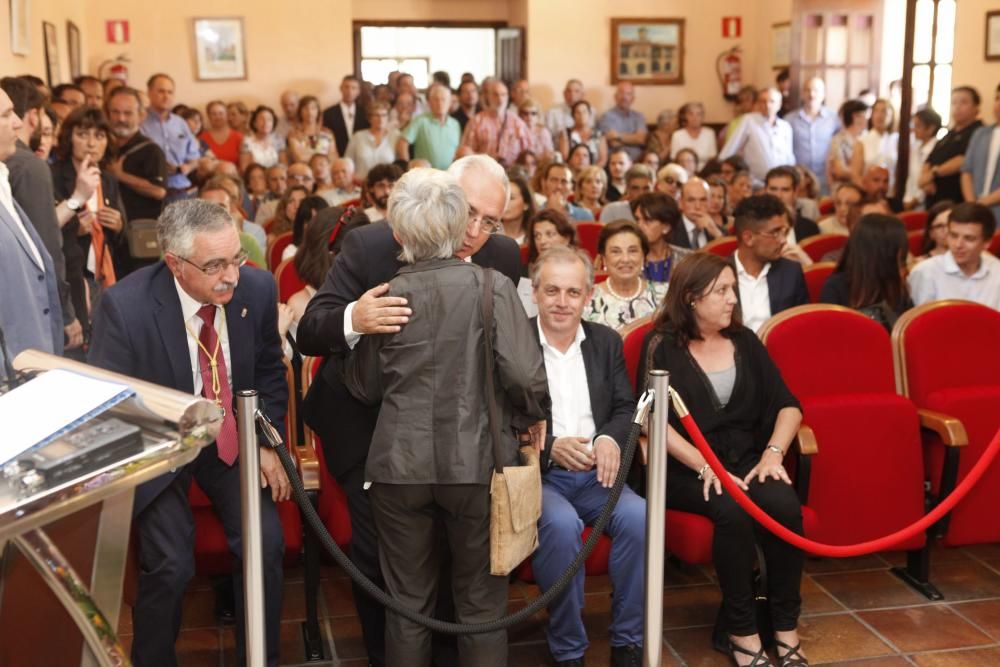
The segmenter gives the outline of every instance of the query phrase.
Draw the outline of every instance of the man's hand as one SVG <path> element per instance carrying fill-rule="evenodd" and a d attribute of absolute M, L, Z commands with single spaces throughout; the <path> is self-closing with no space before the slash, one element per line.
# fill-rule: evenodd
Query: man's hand
<path fill-rule="evenodd" d="M 90 156 L 86 155 L 83 160 L 77 173 L 75 185 L 72 198 L 81 203 L 85 203 L 90 200 L 100 183 L 100 170 L 98 166 L 92 162 Z"/>
<path fill-rule="evenodd" d="M 104 228 L 117 233 L 122 231 L 123 227 L 123 219 L 121 213 L 116 209 L 109 207 L 102 207 L 97 214 L 97 219 Z"/>
<path fill-rule="evenodd" d="M 395 333 L 401 331 L 401 326 L 407 323 L 412 310 L 406 307 L 407 303 L 406 298 L 382 296 L 389 291 L 389 283 L 383 283 L 365 292 L 355 304 L 352 310 L 352 321 L 351 326 L 354 331 L 361 334 L 384 333 Z"/>
<path fill-rule="evenodd" d="M 782 257 L 798 262 L 803 266 L 803 268 L 810 266 L 814 263 L 811 257 L 797 244 L 786 244 L 782 251 Z"/>
<path fill-rule="evenodd" d="M 614 440 L 606 436 L 599 436 L 594 443 L 594 454 L 596 458 L 597 480 L 603 487 L 610 488 L 614 485 L 620 466 L 620 450 Z"/>
<path fill-rule="evenodd" d="M 276 453 L 270 449 L 261 447 L 259 451 L 261 488 L 271 487 L 272 499 L 276 502 L 289 499 L 291 495 L 291 486 L 287 476 Z"/>
<path fill-rule="evenodd" d="M 567 199 L 559 192 L 554 192 L 549 195 L 546 201 L 546 209 L 555 210 L 565 213 L 567 204 Z"/>
<path fill-rule="evenodd" d="M 70 324 L 64 327 L 64 331 L 66 338 L 65 349 L 71 349 L 82 346 L 83 342 L 83 336 L 82 325 L 78 319 L 74 319 Z"/>
<path fill-rule="evenodd" d="M 544 449 L 547 430 L 547 420 L 541 420 L 529 428 L 529 433 L 531 437 L 531 445 L 540 455 Z"/>
<path fill-rule="evenodd" d="M 550 460 L 568 470 L 579 471 L 589 471 L 595 464 L 595 457 L 589 446 L 590 439 L 585 437 L 564 436 L 555 439 L 550 454 Z"/>
<path fill-rule="evenodd" d="M 718 226 L 712 216 L 706 213 L 705 214 L 690 218 L 695 225 L 697 229 L 705 231 L 710 240 L 724 235 L 724 233 Z"/>

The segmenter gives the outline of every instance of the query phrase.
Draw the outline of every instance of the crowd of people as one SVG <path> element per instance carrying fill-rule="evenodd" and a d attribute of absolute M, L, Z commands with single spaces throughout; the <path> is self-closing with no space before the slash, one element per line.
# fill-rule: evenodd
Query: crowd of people
<path fill-rule="evenodd" d="M 629 82 L 617 85 L 611 109 L 594 109 L 580 80 L 567 81 L 561 103 L 546 111 L 531 96 L 530 82 L 435 74 L 428 90 L 417 90 L 412 75 L 395 71 L 380 85 L 344 75 L 338 101 L 325 109 L 317 97 L 287 90 L 275 108 L 212 100 L 203 111 L 177 102 L 172 77 L 154 73 L 143 89 L 89 76 L 49 89 L 35 76 L 0 79 L 0 269 L 7 294 L 0 304 L 0 321 L 11 356 L 29 347 L 72 357 L 224 402 L 238 389 L 258 388 L 271 418 L 280 423 L 288 398 L 282 354 L 326 357 L 302 410 L 323 444 L 327 466 L 347 495 L 352 524 L 351 557 L 367 576 L 415 609 L 469 623 L 495 619 L 506 607 L 506 580 L 489 576 L 488 473 L 494 467 L 480 361 L 485 338 L 493 342 L 504 426 L 515 426 L 538 447 L 543 473 L 543 510 L 532 570 L 545 591 L 579 550 L 581 527 L 594 521 L 617 474 L 635 396 L 624 365 L 620 331 L 643 317 L 656 322 L 643 359 L 667 370 L 732 477 L 781 523 L 801 533 L 801 512 L 782 463 L 802 414 L 755 333 L 770 316 L 809 301 L 803 270 L 814 262 L 799 243 L 821 233 L 847 236 L 820 300 L 853 308 L 889 328 L 905 310 L 929 301 L 959 297 L 1000 309 L 1000 261 L 987 252 L 1000 212 L 1000 126 L 982 124 L 979 91 L 963 85 L 953 89 L 948 130 L 932 108 L 913 115 L 908 180 L 895 183 L 899 137 L 892 103 L 862 95 L 830 110 L 820 78 L 806 81 L 796 110 L 776 87 L 740 91 L 733 120 L 715 131 L 697 100 L 659 114 L 653 127 L 634 107 L 636 92 Z M 737 665 L 767 665 L 755 619 L 752 542 L 759 540 L 769 569 L 772 624 L 781 666 L 807 665 L 797 634 L 802 554 L 773 538 L 762 538 L 715 478 L 679 423 L 670 423 L 668 506 L 708 516 L 716 524 L 714 561 L 723 593 L 723 618 Z M 240 557 L 229 412 L 218 440 L 190 466 L 143 487 L 136 510 L 140 571 L 133 656 L 138 665 L 172 664 L 184 589 L 192 573 L 192 526 L 186 491 L 195 478 L 221 515 L 235 556 Z M 609 523 L 613 665 L 638 665 L 643 648 L 642 571 L 645 499 L 627 488 Z M 371 665 L 428 664 L 431 654 L 453 655 L 420 626 L 385 611 L 356 588 L 355 600 Z M 289 484 L 276 460 L 262 457 L 269 663 L 277 662 L 282 548 L 275 502 L 289 498 Z M 550 607 L 548 644 L 557 665 L 584 664 L 583 571 Z M 506 664 L 506 636 L 498 632 L 460 638 L 459 664 Z M 279 305 L 269 251 L 279 237 L 304 288 Z M 921 252 L 913 255 L 899 211 L 927 211 Z M 480 318 L 485 269 L 495 272 L 491 300 L 496 326 L 486 330 Z M 578 225 L 600 224 L 593 255 L 583 250 Z M 734 244 L 730 258 L 703 251 L 716 242 Z M 1000 86 L 991 111 L 1000 123 Z"/>

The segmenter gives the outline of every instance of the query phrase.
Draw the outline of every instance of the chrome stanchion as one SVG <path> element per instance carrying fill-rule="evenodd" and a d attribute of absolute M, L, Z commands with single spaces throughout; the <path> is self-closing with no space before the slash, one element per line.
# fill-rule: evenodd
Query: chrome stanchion
<path fill-rule="evenodd" d="M 647 513 L 646 534 L 645 586 L 644 665 L 649 667 L 661 665 L 663 640 L 662 601 L 664 585 L 665 517 L 667 458 L 666 438 L 669 408 L 669 373 L 661 370 L 650 370 L 648 385 L 653 393 L 653 407 L 648 428 L 646 498 Z"/>
<path fill-rule="evenodd" d="M 260 496 L 261 495 L 259 453 L 256 431 L 256 416 L 258 409 L 258 393 L 254 390 L 243 390 L 236 393 L 236 416 L 240 449 L 239 453 L 241 480 L 240 489 L 241 496 L 243 580 L 244 600 L 236 600 L 236 604 L 244 603 L 245 623 L 246 663 L 251 667 L 263 667 L 266 663 L 266 636 L 265 631 Z"/>

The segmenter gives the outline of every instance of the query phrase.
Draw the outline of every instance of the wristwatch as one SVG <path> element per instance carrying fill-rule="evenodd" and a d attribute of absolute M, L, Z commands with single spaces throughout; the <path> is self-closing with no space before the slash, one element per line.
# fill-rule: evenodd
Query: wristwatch
<path fill-rule="evenodd" d="M 71 197 L 66 200 L 67 208 L 74 212 L 78 211 L 83 207 L 83 203 L 78 201 L 72 197 Z"/>

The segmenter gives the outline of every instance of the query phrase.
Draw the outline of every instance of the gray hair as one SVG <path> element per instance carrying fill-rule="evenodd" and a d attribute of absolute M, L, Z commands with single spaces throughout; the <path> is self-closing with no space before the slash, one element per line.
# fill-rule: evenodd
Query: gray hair
<path fill-rule="evenodd" d="M 175 202 L 167 206 L 156 222 L 157 239 L 163 252 L 186 258 L 192 254 L 195 236 L 201 233 L 212 233 L 236 226 L 228 211 L 213 202 L 197 199 L 189 199 Z"/>
<path fill-rule="evenodd" d="M 408 171 L 396 182 L 388 199 L 388 219 L 390 227 L 402 247 L 398 259 L 408 264 L 430 259 L 452 257 L 461 246 L 467 228 L 469 208 L 464 194 L 453 175 L 430 168 L 419 168 Z"/>
<path fill-rule="evenodd" d="M 507 173 L 499 163 L 490 156 L 479 154 L 473 154 L 461 158 L 455 161 L 448 167 L 447 172 L 459 181 L 467 171 L 477 171 L 481 175 L 491 178 L 498 182 L 504 189 L 504 206 L 506 207 L 510 193 L 510 183 Z"/>
<path fill-rule="evenodd" d="M 551 247 L 539 255 L 530 270 L 531 285 L 533 289 L 538 288 L 540 281 L 540 275 L 543 265 L 550 263 L 571 263 L 575 261 L 581 262 L 584 266 L 587 280 L 587 290 L 590 291 L 594 286 L 594 268 L 591 258 L 587 252 L 579 248 L 558 245 Z"/>
<path fill-rule="evenodd" d="M 643 163 L 634 163 L 627 171 L 625 175 L 625 180 L 626 184 L 632 180 L 639 178 L 645 178 L 652 182 L 655 182 L 655 176 L 651 167 Z"/>

